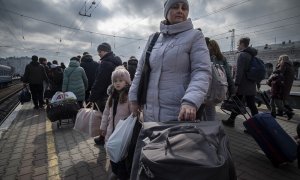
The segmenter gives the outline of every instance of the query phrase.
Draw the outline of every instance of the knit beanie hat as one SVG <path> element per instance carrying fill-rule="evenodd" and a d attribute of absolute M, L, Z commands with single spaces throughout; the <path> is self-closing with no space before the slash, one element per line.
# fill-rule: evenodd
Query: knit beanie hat
<path fill-rule="evenodd" d="M 111 47 L 108 43 L 104 42 L 105 43 L 100 44 L 97 49 L 98 53 L 100 51 L 111 52 Z"/>
<path fill-rule="evenodd" d="M 38 57 L 35 55 L 32 56 L 32 61 L 38 62 L 36 61 L 38 61 Z"/>
<path fill-rule="evenodd" d="M 115 79 L 116 80 L 118 78 L 122 79 L 123 80 L 128 84 L 130 85 L 131 84 L 131 80 L 129 72 L 125 69 L 126 68 L 122 66 L 118 66 L 112 73 L 112 78 L 111 76 L 112 81 L 112 85 Z"/>
<path fill-rule="evenodd" d="M 173 4 L 178 3 L 185 3 L 189 8 L 189 4 L 187 0 L 167 0 L 164 4 L 164 15 L 165 19 L 167 19 L 167 15 L 169 10 Z"/>
<path fill-rule="evenodd" d="M 81 60 L 77 57 L 72 57 L 70 60 L 70 61 L 75 60 L 75 61 L 79 61 Z"/>

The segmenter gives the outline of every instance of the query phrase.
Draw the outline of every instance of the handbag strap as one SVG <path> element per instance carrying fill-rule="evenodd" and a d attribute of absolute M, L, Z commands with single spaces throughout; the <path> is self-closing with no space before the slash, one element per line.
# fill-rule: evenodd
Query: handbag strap
<path fill-rule="evenodd" d="M 145 65 L 149 67 L 149 68 L 151 71 L 149 59 L 153 48 L 156 42 L 160 35 L 160 32 L 156 32 L 153 37 L 150 43 L 146 52 L 145 62 L 144 67 Z"/>
<path fill-rule="evenodd" d="M 149 59 L 153 48 L 156 42 L 159 37 L 160 33 L 158 32 L 156 32 L 153 37 L 148 47 L 146 52 L 145 59 L 143 66 L 143 68 L 140 81 L 139 83 L 138 92 L 138 104 L 141 105 L 146 104 L 146 97 L 148 85 L 149 82 L 148 81 L 150 75 L 151 69 Z"/>
<path fill-rule="evenodd" d="M 113 98 L 113 119 L 112 117 L 113 121 L 113 131 L 111 132 L 114 132 L 115 128 L 115 116 L 117 112 L 117 109 L 119 98 Z"/>

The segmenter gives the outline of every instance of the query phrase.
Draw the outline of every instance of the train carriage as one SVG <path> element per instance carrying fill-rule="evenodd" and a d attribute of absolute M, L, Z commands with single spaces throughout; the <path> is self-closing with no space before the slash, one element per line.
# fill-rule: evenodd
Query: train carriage
<path fill-rule="evenodd" d="M 12 67 L 11 67 L 4 65 L 0 65 L 0 86 L 1 88 L 6 86 L 10 83 L 12 82 Z"/>

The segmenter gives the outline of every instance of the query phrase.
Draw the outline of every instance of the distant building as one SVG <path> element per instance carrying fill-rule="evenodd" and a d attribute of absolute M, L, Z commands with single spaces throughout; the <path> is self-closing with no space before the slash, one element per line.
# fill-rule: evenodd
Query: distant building
<path fill-rule="evenodd" d="M 290 58 L 290 59 L 294 64 L 295 71 L 296 73 L 295 78 L 300 78 L 300 74 L 299 70 L 300 66 L 300 41 L 294 42 L 289 41 L 288 43 L 284 42 L 280 44 L 267 44 L 263 46 L 262 46 L 253 47 L 258 50 L 258 54 L 257 57 L 261 58 L 264 62 L 266 66 L 267 70 L 267 77 L 271 74 L 275 67 L 278 59 L 280 55 L 285 54 L 287 54 Z M 225 57 L 227 58 L 227 60 L 232 67 L 233 65 L 233 71 L 236 64 L 236 55 L 237 51 L 232 52 L 230 51 L 226 51 L 228 52 L 223 52 Z"/>
<path fill-rule="evenodd" d="M 0 58 L 0 64 L 10 66 L 14 68 L 14 74 L 16 74 L 23 75 L 25 70 L 26 65 L 30 63 L 31 62 L 31 58 L 27 57 L 11 57 L 7 58 Z"/>

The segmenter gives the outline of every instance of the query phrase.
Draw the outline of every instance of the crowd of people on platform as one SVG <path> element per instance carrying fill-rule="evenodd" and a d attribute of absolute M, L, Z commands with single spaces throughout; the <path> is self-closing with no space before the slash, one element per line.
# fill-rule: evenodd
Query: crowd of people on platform
<path fill-rule="evenodd" d="M 71 58 L 67 68 L 63 63 L 59 66 L 57 61 L 47 62 L 46 58 L 32 56 L 32 62 L 26 66 L 23 82 L 29 84 L 35 109 L 43 108 L 44 102 L 44 94 L 45 90 L 58 91 L 70 91 L 75 94 L 81 107 L 83 103 L 92 102 L 96 103 L 103 114 L 99 136 L 94 139 L 96 144 L 103 145 L 113 131 L 119 120 L 127 117 L 131 114 L 136 115 L 143 112 L 143 121 L 163 122 L 176 120 L 183 121 L 192 121 L 198 118 L 197 111 L 202 108 L 209 121 L 217 120 L 215 106 L 218 104 L 205 104 L 205 99 L 208 92 L 212 77 L 211 64 L 218 64 L 225 68 L 228 86 L 228 97 L 236 96 L 249 107 L 252 117 L 259 112 L 254 101 L 257 93 L 257 83 L 248 79 L 245 74 L 252 58 L 258 54 L 257 50 L 250 46 L 250 38 L 244 37 L 238 41 L 238 53 L 235 77 L 232 77 L 231 69 L 216 40 L 203 37 L 202 29 L 194 29 L 192 21 L 188 18 L 189 8 L 188 1 L 167 0 L 164 6 L 164 19 L 160 24 L 160 33 L 149 54 L 148 48 L 151 44 L 154 34 L 150 36 L 139 62 L 133 55 L 127 62 L 122 62 L 120 58 L 113 53 L 110 44 L 103 42 L 98 46 L 97 51 L 100 58 L 100 63 L 96 62 L 90 54 L 86 52 L 80 57 L 75 56 Z M 291 109 L 286 108 L 288 97 L 292 87 L 294 74 L 291 61 L 287 55 L 281 55 L 279 59 L 275 70 L 267 82 L 271 87 L 271 111 L 273 116 L 286 114 L 290 120 L 293 116 Z M 149 76 L 147 92 L 144 104 L 139 104 L 138 93 L 144 66 L 148 57 L 148 65 L 151 69 Z M 240 114 L 231 113 L 229 118 L 222 121 L 225 126 L 234 127 L 236 117 Z"/>

